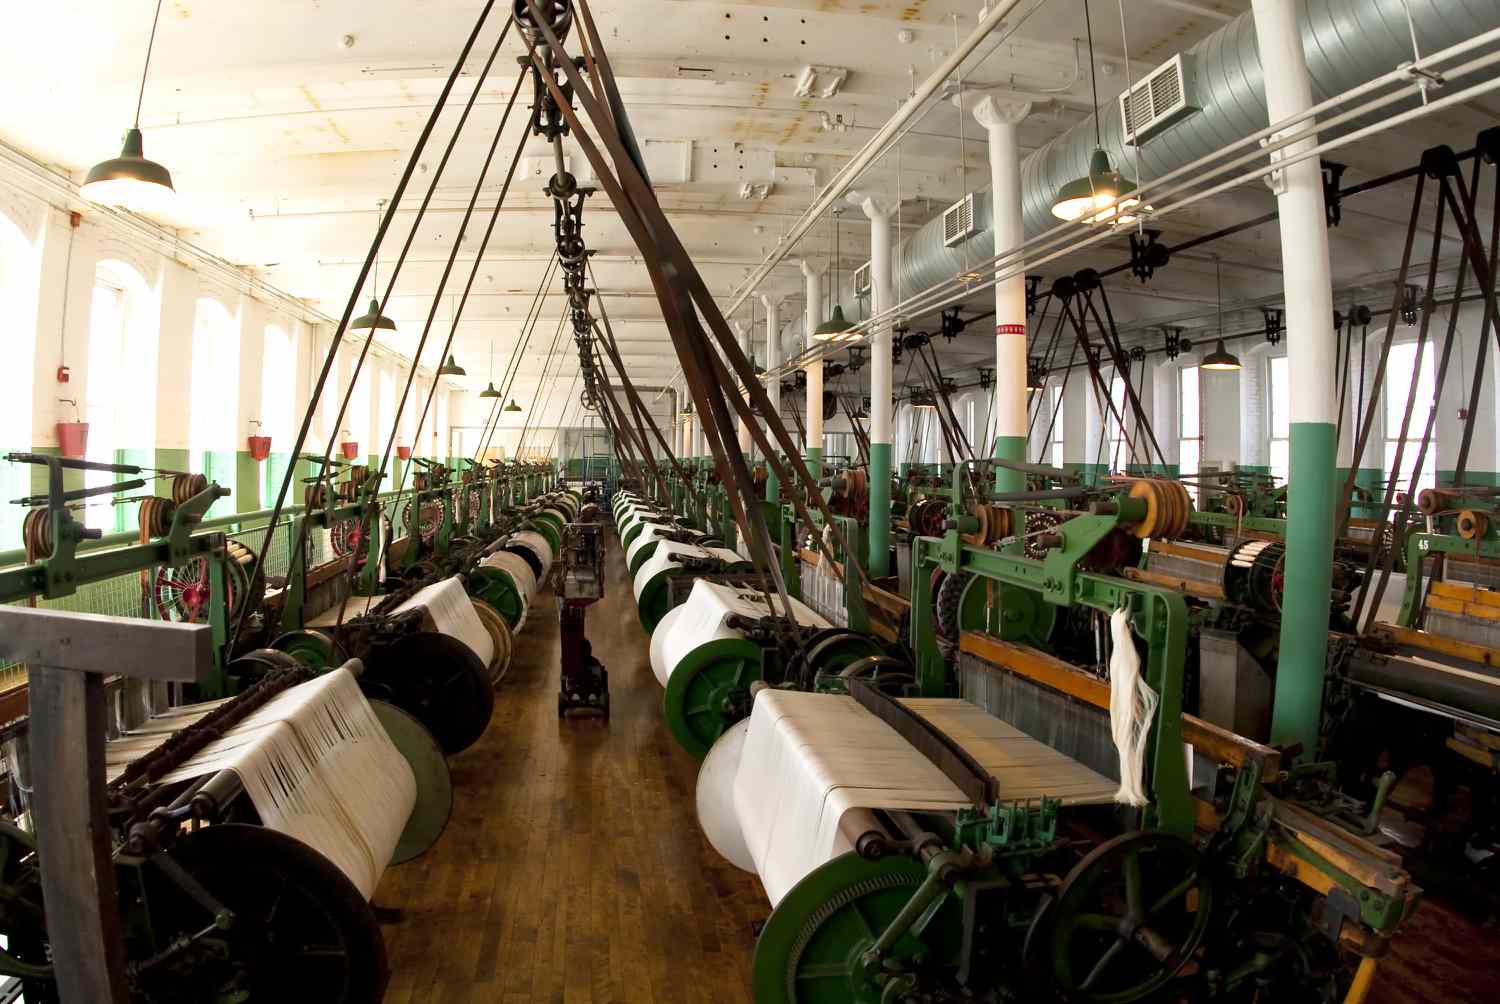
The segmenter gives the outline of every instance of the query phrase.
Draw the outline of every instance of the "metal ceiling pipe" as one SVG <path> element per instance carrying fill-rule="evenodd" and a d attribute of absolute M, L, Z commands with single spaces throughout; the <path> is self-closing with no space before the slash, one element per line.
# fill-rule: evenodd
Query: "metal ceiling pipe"
<path fill-rule="evenodd" d="M 1488 0 L 1297 0 L 1296 23 L 1301 35 L 1314 103 L 1329 99 L 1412 60 L 1412 30 L 1425 55 L 1500 26 L 1500 7 Z M 1124 144 L 1117 99 L 1100 106 L 1102 143 L 1116 169 L 1140 183 L 1209 155 L 1237 139 L 1266 128 L 1268 121 L 1264 79 L 1252 13 L 1247 11 L 1189 49 L 1196 112 L 1137 147 Z M 952 278 L 976 262 L 995 256 L 989 191 L 974 192 L 973 218 L 984 225 L 978 233 L 952 248 L 944 247 L 941 216 L 920 228 L 906 240 L 897 287 L 907 295 Z M 1023 225 L 1028 237 L 1044 232 L 1058 222 L 1051 214 L 1051 202 L 1062 184 L 1086 174 L 1096 139 L 1092 115 L 1027 157 L 1022 166 Z M 1370 123 L 1356 120 L 1319 132 L 1322 140 L 1333 139 Z M 1415 98 L 1383 108 L 1383 118 L 1415 106 Z M 1409 6 L 1412 21 L 1409 29 L 1405 11 Z"/>

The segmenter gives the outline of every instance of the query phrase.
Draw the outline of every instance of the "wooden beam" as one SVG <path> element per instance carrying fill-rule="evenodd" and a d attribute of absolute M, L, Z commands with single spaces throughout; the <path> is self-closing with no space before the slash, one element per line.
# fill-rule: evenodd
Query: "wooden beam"
<path fill-rule="evenodd" d="M 199 682 L 213 669 L 212 628 L 203 624 L 183 624 L 20 607 L 0 607 L 0 657 L 27 664 L 30 708 L 29 742 L 34 813 L 48 934 L 60 997 L 63 1001 L 126 1004 L 125 959 L 107 809 L 104 752 L 107 721 L 104 675 L 118 675 L 156 681 Z"/>

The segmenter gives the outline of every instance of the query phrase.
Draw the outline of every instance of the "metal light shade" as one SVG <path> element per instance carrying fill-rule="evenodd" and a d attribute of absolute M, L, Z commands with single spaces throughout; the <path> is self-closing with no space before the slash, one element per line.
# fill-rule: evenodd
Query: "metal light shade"
<path fill-rule="evenodd" d="M 466 370 L 457 364 L 455 356 L 451 354 L 446 361 L 437 371 L 437 376 L 466 376 Z"/>
<path fill-rule="evenodd" d="M 852 330 L 853 325 L 846 320 L 841 305 L 835 304 L 830 318 L 816 327 L 813 332 L 813 340 L 818 341 L 839 341 Z"/>
<path fill-rule="evenodd" d="M 510 413 L 518 413 L 522 411 L 522 408 L 512 399 L 508 404 L 504 406 L 503 411 Z"/>
<path fill-rule="evenodd" d="M 480 398 L 493 399 L 502 397 L 501 393 L 496 389 L 491 381 L 485 390 L 481 391 L 479 395 Z"/>
<path fill-rule="evenodd" d="M 1201 369 L 1220 371 L 1236 371 L 1241 369 L 1241 363 L 1237 356 L 1227 350 L 1224 339 L 1219 338 L 1215 349 L 1203 358 L 1200 364 Z"/>
<path fill-rule="evenodd" d="M 935 398 L 929 394 L 914 394 L 911 401 L 913 410 L 936 411 L 936 406 Z"/>
<path fill-rule="evenodd" d="M 79 194 L 90 202 L 141 212 L 159 212 L 170 206 L 175 192 L 169 171 L 164 166 L 143 157 L 142 132 L 133 126 L 126 134 L 120 157 L 104 161 L 91 168 Z"/>
<path fill-rule="evenodd" d="M 381 313 L 377 299 L 372 297 L 370 301 L 368 312 L 352 321 L 349 326 L 351 330 L 384 330 L 395 331 L 397 327 L 394 321 Z"/>
<path fill-rule="evenodd" d="M 1091 157 L 1088 175 L 1067 182 L 1059 190 L 1052 203 L 1051 212 L 1059 219 L 1070 222 L 1085 220 L 1090 223 L 1113 222 L 1123 223 L 1134 219 L 1126 212 L 1139 204 L 1139 199 L 1127 196 L 1136 187 L 1113 169 L 1107 153 L 1097 146 Z"/>
<path fill-rule="evenodd" d="M 1043 389 L 1045 384 L 1045 374 L 1038 368 L 1033 368 L 1029 367 L 1027 377 L 1027 389 L 1029 393 L 1037 392 Z"/>

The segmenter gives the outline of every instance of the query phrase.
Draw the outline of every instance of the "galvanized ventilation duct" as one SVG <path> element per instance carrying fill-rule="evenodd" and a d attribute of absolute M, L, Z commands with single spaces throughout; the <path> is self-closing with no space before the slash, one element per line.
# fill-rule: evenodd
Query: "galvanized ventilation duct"
<path fill-rule="evenodd" d="M 1158 177 L 1269 125 L 1252 14 L 1245 13 L 1191 48 L 1195 102 L 1200 110 L 1147 141 L 1139 150 L 1139 169 L 1147 179 Z M 1412 58 L 1411 40 L 1402 0 L 1303 0 L 1298 4 L 1314 102 L 1322 101 L 1365 82 Z M 906 297 L 952 277 L 995 254 L 988 191 L 975 193 L 974 219 L 982 228 L 964 243 L 944 248 L 941 216 L 931 221 L 907 238 L 897 271 L 898 297 Z M 1085 174 L 1096 141 L 1092 115 L 1026 158 L 1022 168 L 1022 195 L 1025 232 L 1029 238 L 1056 224 L 1049 207 L 1060 185 Z M 1427 54 L 1500 26 L 1500 5 L 1493 0 L 1406 0 L 1422 53 Z M 1101 106 L 1103 144 L 1117 171 L 1135 177 L 1137 149 L 1123 144 L 1118 102 L 1113 98 Z M 1363 125 L 1357 121 L 1319 134 L 1326 140 Z M 1392 114 L 1417 102 L 1387 107 L 1382 114 Z"/>

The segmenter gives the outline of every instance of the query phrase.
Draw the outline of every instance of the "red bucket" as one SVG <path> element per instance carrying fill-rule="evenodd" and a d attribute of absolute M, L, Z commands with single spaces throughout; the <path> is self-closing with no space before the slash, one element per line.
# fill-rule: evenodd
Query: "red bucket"
<path fill-rule="evenodd" d="M 359 455 L 359 444 L 356 442 L 343 442 L 341 445 L 342 453 L 345 459 L 350 460 L 356 459 Z"/>
<path fill-rule="evenodd" d="M 272 439 L 268 436 L 249 436 L 248 441 L 249 452 L 252 459 L 258 462 L 266 460 L 269 455 Z"/>
<path fill-rule="evenodd" d="M 85 422 L 57 422 L 56 427 L 56 433 L 63 457 L 73 459 L 81 459 L 85 457 L 89 424 Z"/>
<path fill-rule="evenodd" d="M 410 459 L 413 451 L 412 447 L 397 445 L 396 450 L 398 458 L 404 461 Z"/>

